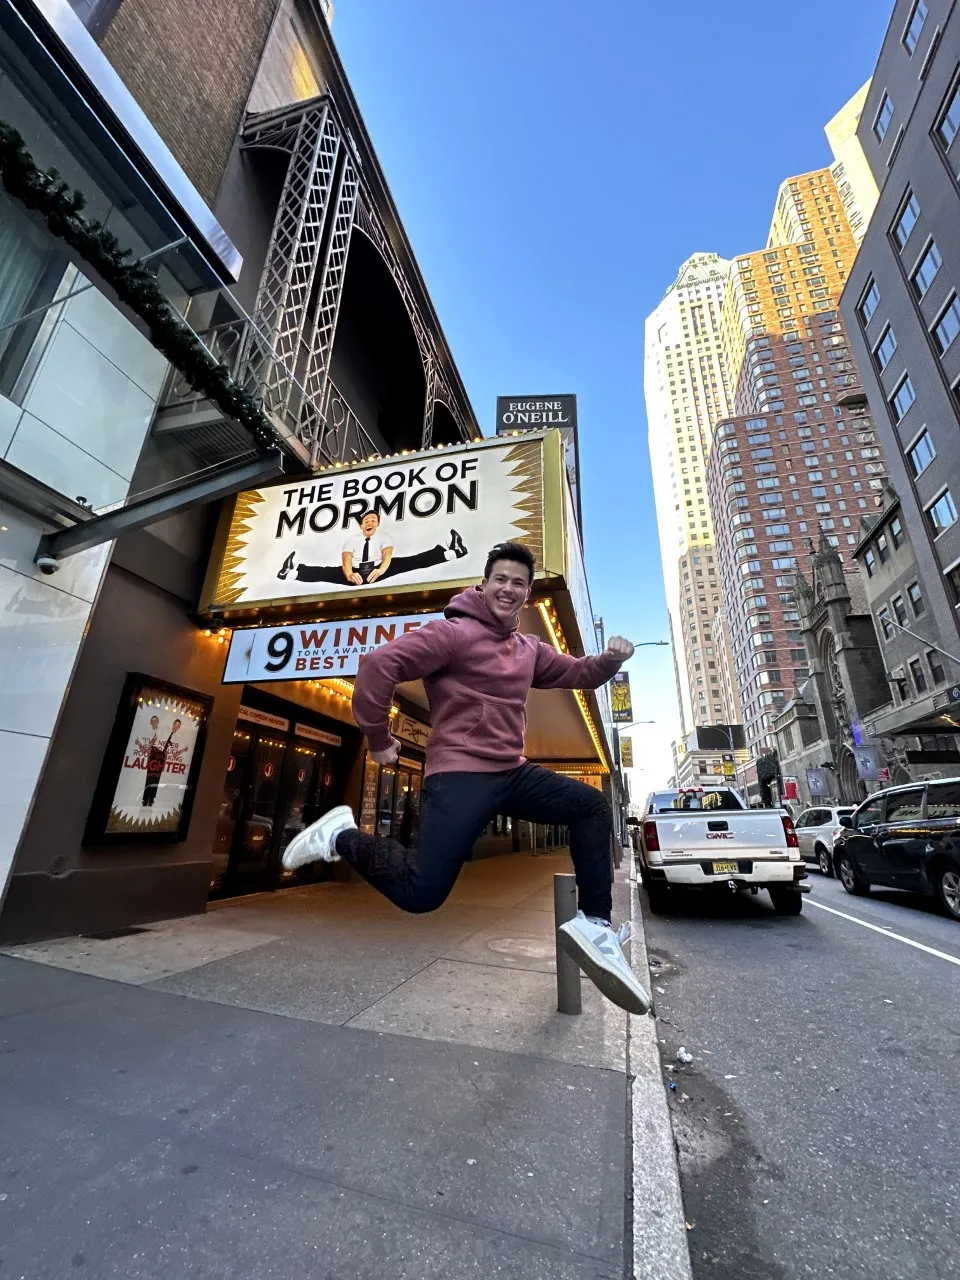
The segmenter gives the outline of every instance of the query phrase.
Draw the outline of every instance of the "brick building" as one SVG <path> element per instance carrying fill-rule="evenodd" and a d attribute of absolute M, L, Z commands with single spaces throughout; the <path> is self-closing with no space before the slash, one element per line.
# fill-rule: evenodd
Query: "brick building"
<path fill-rule="evenodd" d="M 788 179 L 779 191 L 767 249 L 734 258 L 722 318 L 725 363 L 739 414 L 716 421 L 706 476 L 715 525 L 716 551 L 732 657 L 748 747 L 753 753 L 773 744 L 772 723 L 796 684 L 806 678 L 807 664 L 793 589 L 795 564 L 821 532 L 847 556 L 858 541 L 860 516 L 874 510 L 886 469 L 836 304 L 856 253 L 856 242 L 832 172 L 826 169 Z"/>

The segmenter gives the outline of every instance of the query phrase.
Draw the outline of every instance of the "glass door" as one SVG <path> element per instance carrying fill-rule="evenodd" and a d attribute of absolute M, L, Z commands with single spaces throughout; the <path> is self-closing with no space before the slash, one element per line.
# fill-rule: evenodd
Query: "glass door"
<path fill-rule="evenodd" d="M 293 874 L 282 869 L 281 860 L 283 852 L 292 839 L 314 819 L 308 815 L 316 775 L 318 751 L 314 746 L 298 741 L 288 750 L 284 773 L 282 794 L 277 823 L 278 843 L 273 852 L 282 879 L 292 878 Z"/>
<path fill-rule="evenodd" d="M 262 884 L 267 883 L 271 851 L 277 822 L 286 743 L 278 739 L 255 733 L 250 774 L 243 819 L 235 835 L 230 875 L 244 881 L 255 880 Z"/>
<path fill-rule="evenodd" d="M 234 733 L 225 778 L 213 848 L 213 869 L 211 881 L 211 893 L 215 894 L 223 888 L 228 876 L 232 849 L 238 823 L 241 818 L 244 797 L 248 786 L 252 761 L 252 734 L 239 728 Z"/>
<path fill-rule="evenodd" d="M 416 844 L 419 824 L 419 816 L 422 774 L 422 767 L 418 762 L 401 758 L 398 771 L 395 792 L 393 820 L 391 834 L 404 845 L 409 846 Z"/>
<path fill-rule="evenodd" d="M 395 767 L 382 766 L 380 774 L 377 809 L 376 834 L 381 836 L 388 837 L 392 834 L 394 804 L 397 770 Z"/>

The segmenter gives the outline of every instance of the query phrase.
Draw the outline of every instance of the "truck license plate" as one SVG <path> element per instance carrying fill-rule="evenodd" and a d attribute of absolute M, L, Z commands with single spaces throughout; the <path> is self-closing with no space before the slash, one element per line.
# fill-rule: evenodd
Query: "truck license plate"
<path fill-rule="evenodd" d="M 723 874 L 736 873 L 738 870 L 738 863 L 735 861 L 714 861 L 712 865 L 714 874 Z"/>

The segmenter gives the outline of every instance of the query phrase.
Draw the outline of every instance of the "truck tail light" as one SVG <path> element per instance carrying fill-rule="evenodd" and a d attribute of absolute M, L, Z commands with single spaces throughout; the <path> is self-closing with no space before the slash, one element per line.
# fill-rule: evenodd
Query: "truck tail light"
<path fill-rule="evenodd" d="M 799 848 L 798 838 L 792 820 L 789 816 L 783 815 L 782 821 L 787 848 Z"/>
<path fill-rule="evenodd" d="M 643 824 L 643 835 L 645 846 L 648 851 L 660 851 L 656 822 L 648 821 Z"/>

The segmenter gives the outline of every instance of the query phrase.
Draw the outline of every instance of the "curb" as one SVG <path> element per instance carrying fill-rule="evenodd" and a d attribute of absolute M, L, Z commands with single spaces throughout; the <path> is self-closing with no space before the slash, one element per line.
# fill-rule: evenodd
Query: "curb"
<path fill-rule="evenodd" d="M 633 1268 L 630 1273 L 634 1280 L 693 1280 L 680 1184 L 676 1150 L 663 1080 L 655 1017 L 628 1015 L 628 1047 L 627 1062 L 631 1094 L 630 1140 L 631 1146 L 630 1175 L 631 1179 Z M 651 981 L 640 905 L 635 860 L 630 856 L 630 917 L 633 929 L 631 959 L 634 968 Z"/>

